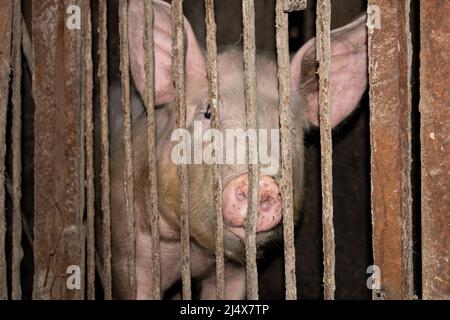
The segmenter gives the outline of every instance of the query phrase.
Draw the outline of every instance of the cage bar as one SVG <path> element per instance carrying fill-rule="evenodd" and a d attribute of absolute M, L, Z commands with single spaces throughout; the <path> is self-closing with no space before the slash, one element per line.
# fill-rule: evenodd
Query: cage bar
<path fill-rule="evenodd" d="M 449 159 L 450 149 L 450 110 L 449 106 L 450 96 L 449 88 L 450 84 L 449 72 L 450 64 L 450 21 L 448 17 L 450 6 L 449 1 L 426 1 L 420 0 L 420 7 L 421 50 L 420 59 L 421 66 L 420 85 L 421 145 L 422 184 L 421 188 L 422 204 L 422 295 L 423 299 L 450 299 L 450 186 L 450 163 Z"/>
<path fill-rule="evenodd" d="M 409 14 L 410 0 L 403 0 L 395 2 L 387 0 L 370 0 L 368 9 L 370 109 L 371 159 L 371 196 L 373 235 L 372 235 L 374 263 L 381 270 L 381 288 L 373 288 L 373 299 L 413 299 L 412 238 L 411 147 L 411 59 L 412 55 Z"/>
<path fill-rule="evenodd" d="M 21 147 L 21 130 L 22 126 L 21 111 L 22 106 L 21 91 L 22 67 L 22 52 L 21 48 L 22 24 L 21 1 L 15 0 L 13 6 L 13 17 L 12 54 L 13 72 L 12 95 L 12 131 L 11 135 L 12 139 L 12 199 L 12 258 L 11 275 L 12 279 L 11 284 L 11 298 L 15 300 L 20 300 L 22 296 L 21 287 L 21 277 L 20 266 L 23 256 L 23 250 L 21 244 L 22 237 L 21 192 L 21 171 L 22 166 Z"/>
<path fill-rule="evenodd" d="M 335 240 L 333 220 L 332 173 L 332 156 L 331 113 L 331 93 L 329 85 L 330 81 L 331 63 L 331 43 L 330 39 L 331 17 L 331 5 L 329 0 L 319 0 L 317 3 L 317 18 L 316 23 L 317 41 L 316 46 L 319 65 L 318 73 L 319 75 L 319 102 L 320 108 L 319 112 L 320 124 L 321 164 L 322 198 L 322 214 L 324 274 L 323 278 L 324 286 L 324 300 L 333 300 L 335 289 Z"/>
<path fill-rule="evenodd" d="M 121 77 L 122 99 L 123 127 L 123 134 L 124 156 L 125 162 L 123 176 L 124 174 L 124 184 L 125 206 L 127 221 L 127 253 L 128 281 L 129 299 L 135 299 L 136 295 L 136 243 L 134 205 L 134 187 L 133 164 L 132 136 L 131 119 L 130 96 L 129 56 L 128 21 L 128 0 L 119 0 L 119 23 L 120 45 L 120 65 Z"/>
<path fill-rule="evenodd" d="M 92 36 L 91 13 L 90 0 L 83 1 L 83 101 L 86 124 L 85 122 L 86 174 L 86 220 L 87 274 L 87 298 L 90 300 L 95 300 L 95 216 L 94 201 L 95 197 L 94 188 L 94 142 L 93 103 L 93 72 L 92 49 Z"/>
<path fill-rule="evenodd" d="M 215 129 L 220 129 L 220 123 L 218 105 L 217 51 L 216 34 L 217 26 L 215 20 L 214 0 L 205 0 L 206 20 L 206 24 L 207 34 L 206 38 L 207 50 L 207 71 L 209 87 L 209 104 L 211 108 L 211 127 Z M 213 183 L 214 207 L 216 222 L 215 254 L 216 258 L 216 299 L 224 299 L 225 283 L 224 248 L 224 233 L 222 209 L 223 200 L 222 196 L 223 192 L 222 175 L 221 164 L 213 163 Z"/>
<path fill-rule="evenodd" d="M 100 128 L 101 142 L 100 146 L 101 168 L 101 199 L 102 221 L 102 228 L 103 232 L 102 236 L 103 256 L 102 262 L 103 266 L 102 274 L 103 278 L 103 287 L 105 300 L 112 300 L 112 294 L 111 257 L 111 223 L 110 198 L 109 143 L 108 89 L 107 39 L 107 0 L 99 0 L 99 61 L 98 74 L 100 86 L 99 92 L 100 100 Z"/>
<path fill-rule="evenodd" d="M 249 183 L 248 208 L 246 217 L 245 244 L 246 257 L 247 299 L 252 300 L 257 300 L 259 295 L 258 292 L 258 274 L 256 260 L 256 231 L 258 208 L 259 168 L 259 159 L 258 146 L 250 144 L 249 139 L 245 139 L 248 153 Z M 243 0 L 242 4 L 243 26 L 243 45 L 244 67 L 245 102 L 246 112 L 246 125 L 247 129 L 257 129 L 257 111 L 256 92 L 256 63 L 255 26 L 255 15 L 254 0 Z M 255 164 L 251 164 L 250 160 L 253 154 L 258 154 L 257 160 Z M 257 136 L 256 141 L 259 141 Z"/>
<path fill-rule="evenodd" d="M 4 1 L 0 7 L 0 300 L 6 300 L 8 297 L 7 278 L 6 250 L 6 222 L 5 199 L 5 165 L 6 145 L 5 134 L 6 136 L 7 113 L 11 64 L 11 47 L 12 29 L 13 3 L 10 1 Z"/>
<path fill-rule="evenodd" d="M 66 6 L 61 1 L 55 0 L 33 2 L 32 18 L 34 62 L 33 93 L 35 104 L 35 198 L 34 252 L 35 268 L 33 294 L 33 299 L 82 299 L 84 295 L 84 281 L 80 281 L 80 290 L 72 290 L 78 286 L 76 278 L 84 279 L 84 237 L 83 222 L 84 200 L 83 141 L 83 117 L 81 96 L 81 32 L 74 32 L 65 26 Z M 72 282 L 68 281 L 69 273 L 75 275 Z M 80 1 L 75 1 L 71 4 L 81 6 Z"/>
<path fill-rule="evenodd" d="M 147 135 L 149 171 L 148 184 L 148 199 L 149 203 L 147 209 L 149 213 L 149 218 L 151 231 L 152 273 L 152 291 L 153 299 L 161 299 L 161 271 L 160 248 L 159 214 L 158 209 L 157 171 L 156 136 L 156 131 L 154 111 L 155 110 L 154 93 L 154 53 L 153 30 L 153 23 L 154 19 L 153 4 L 153 0 L 145 0 L 144 4 L 145 18 L 145 28 L 144 45 L 146 54 L 145 59 L 145 67 L 147 83 L 145 93 L 145 102 L 147 113 Z"/>
<path fill-rule="evenodd" d="M 178 111 L 177 123 L 179 128 L 186 128 L 186 105 L 185 82 L 184 55 L 185 55 L 184 38 L 184 18 L 183 13 L 182 0 L 173 0 L 172 5 L 172 39 L 173 59 L 172 70 L 175 87 L 175 99 Z M 191 281 L 190 258 L 189 223 L 188 180 L 186 164 L 180 164 L 177 169 L 180 181 L 180 203 L 181 215 L 180 219 L 181 237 L 182 276 L 183 296 L 183 300 L 191 300 Z"/>
<path fill-rule="evenodd" d="M 297 295 L 295 264 L 294 230 L 293 207 L 292 158 L 292 144 L 291 137 L 292 111 L 290 97 L 290 66 L 289 43 L 288 14 L 283 11 L 283 5 L 287 2 L 282 0 L 277 0 L 276 7 L 276 33 L 277 53 L 279 92 L 280 125 L 281 145 L 281 152 L 282 174 L 280 182 L 280 189 L 282 205 L 284 238 L 285 280 L 286 300 L 297 300 Z"/>

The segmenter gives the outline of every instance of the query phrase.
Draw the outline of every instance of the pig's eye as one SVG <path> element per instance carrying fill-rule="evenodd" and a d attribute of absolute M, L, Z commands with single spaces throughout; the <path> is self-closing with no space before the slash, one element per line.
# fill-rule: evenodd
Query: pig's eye
<path fill-rule="evenodd" d="M 211 120 L 211 107 L 208 103 L 208 106 L 206 112 L 204 113 L 204 117 L 209 120 L 210 118 Z"/>

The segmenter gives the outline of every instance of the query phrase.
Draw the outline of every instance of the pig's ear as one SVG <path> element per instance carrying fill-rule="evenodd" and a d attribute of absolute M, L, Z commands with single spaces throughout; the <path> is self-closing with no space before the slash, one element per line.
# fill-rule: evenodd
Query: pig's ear
<path fill-rule="evenodd" d="M 154 0 L 154 41 L 155 63 L 155 105 L 165 104 L 174 100 L 174 90 L 172 78 L 172 33 L 171 6 L 166 2 Z M 145 23 L 144 12 L 144 1 L 140 0 L 131 0 L 129 3 L 129 32 L 130 62 L 131 70 L 134 82 L 142 97 L 146 83 L 145 68 L 144 63 L 145 59 L 144 40 Z M 191 81 L 198 79 L 206 78 L 204 57 L 189 23 L 185 17 L 184 22 L 186 49 L 186 76 Z"/>
<path fill-rule="evenodd" d="M 367 40 L 366 17 L 365 15 L 343 27 L 332 31 L 331 36 L 331 59 L 332 61 L 330 83 L 332 108 L 331 113 L 333 127 L 348 116 L 356 107 L 360 100 L 367 86 Z M 303 112 L 307 118 L 313 125 L 318 126 L 319 120 L 319 104 L 318 100 L 319 92 L 316 57 L 316 44 L 315 39 L 311 39 L 296 53 L 291 62 L 291 85 L 293 91 L 299 90 L 301 99 L 305 100 L 307 109 Z"/>

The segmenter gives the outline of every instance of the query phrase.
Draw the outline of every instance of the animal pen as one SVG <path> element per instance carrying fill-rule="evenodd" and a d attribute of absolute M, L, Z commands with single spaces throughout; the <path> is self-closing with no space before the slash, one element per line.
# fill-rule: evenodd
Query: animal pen
<path fill-rule="evenodd" d="M 23 299 L 25 290 L 34 299 L 112 299 L 111 244 L 108 99 L 108 23 L 119 25 L 124 157 L 124 183 L 127 224 L 127 264 L 131 270 L 135 270 L 135 225 L 133 205 L 134 190 L 128 37 L 127 0 L 118 0 L 118 21 L 108 21 L 109 0 L 48 0 L 36 1 L 2 0 L 0 11 L 0 299 Z M 450 90 L 450 1 L 369 0 L 367 4 L 370 153 L 370 200 L 371 222 L 368 227 L 372 253 L 367 290 L 371 290 L 373 299 L 450 299 Z M 278 298 L 294 300 L 303 296 L 297 289 L 302 280 L 297 271 L 293 214 L 290 84 L 289 16 L 310 7 L 314 8 L 308 17 L 315 20 L 317 62 L 320 87 L 320 145 L 323 266 L 323 299 L 334 300 L 336 288 L 335 254 L 336 240 L 333 215 L 333 172 L 330 81 L 331 59 L 330 36 L 332 7 L 329 0 L 276 0 L 274 20 L 264 22 L 276 30 L 282 174 L 279 184 L 282 202 L 285 294 Z M 162 299 L 160 257 L 154 102 L 153 1 L 143 0 L 145 4 L 146 32 L 145 43 L 146 54 L 145 67 L 147 83 L 144 101 L 147 110 L 149 185 L 148 196 L 151 209 L 148 213 L 152 234 L 153 262 L 151 266 L 154 299 Z M 257 128 L 256 78 L 255 0 L 242 0 L 242 42 L 244 58 L 247 128 Z M 247 299 L 259 299 L 259 291 L 256 236 L 259 165 L 249 165 L 249 198 L 245 238 Z M 173 74 L 180 129 L 186 126 L 185 44 L 183 30 L 183 0 L 172 0 Z M 221 1 L 205 0 L 206 51 L 212 128 L 220 128 L 216 33 L 217 29 L 215 5 Z M 180 164 L 178 168 L 181 196 L 182 299 L 191 299 L 189 209 L 187 165 Z M 223 299 L 225 286 L 223 234 L 221 164 L 213 164 L 213 188 L 214 192 L 217 299 Z M 94 126 L 100 127 L 100 173 L 94 166 Z M 68 287 L 68 277 L 77 270 L 81 273 L 79 288 Z M 135 298 L 136 274 L 132 271 L 128 275 L 131 300 Z M 21 154 L 27 139 L 32 141 L 32 157 Z M 102 234 L 96 233 L 96 216 L 102 210 Z M 24 263 L 33 265 L 33 275 L 25 275 Z M 102 194 L 102 203 L 95 205 L 95 188 Z M 96 243 L 102 243 L 104 256 L 96 256 Z M 100 122 L 94 124 L 94 108 L 99 108 Z M 26 101 L 34 103 L 34 115 L 25 106 Z M 75 27 L 69 28 L 69 17 L 76 19 L 79 14 L 80 22 L 73 21 Z M 25 175 L 30 165 L 35 173 L 32 177 Z M 23 250 L 26 241 L 32 250 Z M 32 217 L 24 213 L 25 209 L 33 212 Z M 32 129 L 24 124 L 27 118 Z M 80 269 L 67 270 L 70 265 Z"/>

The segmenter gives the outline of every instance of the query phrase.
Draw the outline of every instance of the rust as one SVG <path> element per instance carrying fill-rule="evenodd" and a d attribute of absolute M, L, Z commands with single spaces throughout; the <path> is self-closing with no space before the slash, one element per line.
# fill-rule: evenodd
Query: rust
<path fill-rule="evenodd" d="M 21 204 L 21 199 L 22 195 L 21 188 L 21 178 L 22 158 L 21 154 L 22 118 L 21 110 L 22 106 L 21 92 L 22 64 L 21 38 L 22 34 L 22 24 L 21 1 L 15 0 L 13 6 L 13 42 L 12 46 L 13 74 L 12 97 L 12 184 L 12 269 L 12 287 L 11 298 L 15 300 L 20 300 L 22 296 L 21 287 L 21 278 L 20 267 L 23 256 L 23 250 L 21 244 L 22 237 Z"/>
<path fill-rule="evenodd" d="M 174 0 L 172 3 L 172 38 L 173 59 L 172 70 L 175 87 L 175 98 L 178 111 L 178 128 L 186 128 L 186 104 L 185 81 L 185 74 L 184 61 L 185 57 L 184 30 L 184 20 L 182 4 L 183 0 Z M 183 300 L 191 300 L 191 283 L 190 260 L 189 222 L 188 180 L 187 171 L 187 167 L 184 163 L 178 166 L 178 173 L 180 181 L 180 201 L 181 215 L 180 219 L 181 237 L 182 274 Z"/>
<path fill-rule="evenodd" d="M 381 29 L 377 29 L 377 11 L 369 10 L 369 61 L 371 156 L 371 195 L 373 234 L 373 246 L 374 264 L 381 269 L 381 290 L 373 290 L 373 299 L 413 299 L 412 238 L 412 202 L 410 174 L 411 170 L 411 114 L 410 69 L 412 56 L 409 14 L 410 0 L 405 0 L 394 2 L 386 0 L 369 1 L 369 4 L 379 6 L 381 15 Z M 376 293 L 383 292 L 382 296 Z"/>
<path fill-rule="evenodd" d="M 111 254 L 111 227 L 110 196 L 110 173 L 109 169 L 110 165 L 109 154 L 109 132 L 108 109 L 108 76 L 107 53 L 107 4 L 106 0 L 99 0 L 99 63 L 98 74 L 100 85 L 100 125 L 101 143 L 100 147 L 101 167 L 101 199 L 102 221 L 102 226 L 103 268 L 102 272 L 104 295 L 105 300 L 112 300 Z"/>
<path fill-rule="evenodd" d="M 160 248 L 159 214 L 158 209 L 157 171 L 156 136 L 156 131 L 154 109 L 155 109 L 154 94 L 154 57 L 153 34 L 153 0 L 146 0 L 144 5 L 146 28 L 144 43 L 146 55 L 145 58 L 145 65 L 147 84 L 145 94 L 145 102 L 147 113 L 147 141 L 149 152 L 148 151 L 149 174 L 148 182 L 149 188 L 149 208 L 146 209 L 149 211 L 149 218 L 151 230 L 152 273 L 153 299 L 161 299 L 161 271 Z"/>
<path fill-rule="evenodd" d="M 5 140 L 8 102 L 11 64 L 11 51 L 12 29 L 12 21 L 13 3 L 6 0 L 0 8 L 0 300 L 4 300 L 8 298 L 7 279 L 7 271 L 5 247 L 6 222 L 5 205 L 5 166 L 6 144 Z"/>
<path fill-rule="evenodd" d="M 34 67 L 33 82 L 33 94 L 35 102 L 35 172 L 34 263 L 33 299 L 82 299 L 84 295 L 84 281 L 81 281 L 81 290 L 71 290 L 67 284 L 70 274 L 67 273 L 69 267 L 79 268 L 81 280 L 84 278 L 84 232 L 83 223 L 84 201 L 83 142 L 83 117 L 81 96 L 81 72 L 82 66 L 81 43 L 81 32 L 75 32 L 66 27 L 65 20 L 67 8 L 63 2 L 57 0 L 33 1 L 32 22 Z M 74 1 L 70 4 L 81 6 L 81 1 Z"/>
<path fill-rule="evenodd" d="M 121 77 L 122 99 L 123 127 L 123 136 L 124 156 L 125 162 L 123 175 L 124 179 L 125 207 L 127 222 L 127 258 L 129 299 L 135 299 L 136 295 L 136 235 L 134 209 L 134 187 L 133 164 L 132 135 L 131 113 L 130 102 L 130 86 L 129 63 L 129 50 L 128 27 L 128 0 L 119 0 L 119 23 L 120 45 L 120 65 Z"/>
<path fill-rule="evenodd" d="M 324 286 L 324 300 L 334 300 L 335 284 L 335 239 L 333 219 L 333 209 L 332 184 L 333 180 L 332 169 L 331 102 L 331 94 L 329 85 L 330 81 L 331 63 L 331 42 L 330 38 L 331 20 L 331 5 L 329 0 L 319 0 L 317 4 L 317 19 L 316 23 L 317 37 L 317 59 L 319 63 L 319 102 L 320 108 L 319 112 L 320 124 L 321 166 L 322 196 L 322 215 L 324 274 L 323 278 Z"/>
<path fill-rule="evenodd" d="M 286 300 L 297 300 L 297 294 L 295 263 L 294 228 L 293 210 L 292 157 L 291 126 L 293 113 L 291 108 L 290 95 L 290 67 L 289 44 L 288 15 L 283 10 L 283 0 L 277 0 L 276 7 L 276 32 L 279 93 L 280 126 L 281 142 L 281 146 L 282 176 L 280 182 L 280 187 L 282 206 L 284 238 L 285 280 Z"/>
<path fill-rule="evenodd" d="M 94 201 L 95 197 L 94 188 L 94 138 L 93 133 L 94 129 L 93 116 L 93 82 L 92 47 L 92 35 L 91 14 L 90 1 L 86 0 L 83 3 L 83 94 L 83 99 L 85 118 L 85 122 L 86 174 L 86 230 L 87 252 L 87 298 L 90 300 L 95 300 L 95 216 Z"/>
<path fill-rule="evenodd" d="M 421 190 L 422 202 L 422 291 L 423 299 L 450 299 L 450 164 L 449 157 L 450 151 L 450 110 L 449 106 L 450 96 L 449 88 L 450 84 L 449 72 L 450 68 L 450 21 L 448 17 L 450 6 L 448 1 L 438 2 L 421 0 L 420 5 L 420 26 L 421 30 L 420 79 L 421 150 L 422 182 Z"/>
<path fill-rule="evenodd" d="M 206 40 L 207 46 L 207 69 L 209 88 L 209 99 L 211 110 L 211 127 L 215 129 L 220 129 L 220 123 L 218 105 L 217 50 L 216 34 L 217 26 L 215 20 L 214 0 L 205 0 L 207 36 Z M 223 198 L 222 197 L 223 191 L 221 166 L 215 162 L 213 165 L 213 183 L 214 207 L 216 222 L 216 237 L 215 241 L 216 253 L 216 285 L 217 289 L 216 296 L 217 299 L 224 299 L 225 283 L 224 250 L 223 226 L 222 205 Z"/>
<path fill-rule="evenodd" d="M 257 129 L 257 115 L 256 90 L 256 72 L 255 65 L 256 61 L 255 36 L 255 15 L 254 0 L 243 0 L 242 4 L 243 20 L 243 44 L 244 66 L 245 103 L 246 111 L 246 125 L 247 129 Z M 250 160 L 248 166 L 249 170 L 249 198 L 246 220 L 245 242 L 246 260 L 247 294 L 247 299 L 252 300 L 257 300 L 259 295 L 258 292 L 258 273 L 256 259 L 256 229 L 258 209 L 259 165 L 259 159 L 256 164 L 250 164 Z M 249 161 L 252 154 L 259 154 L 257 148 L 259 146 L 250 144 L 247 138 L 246 143 Z"/>

